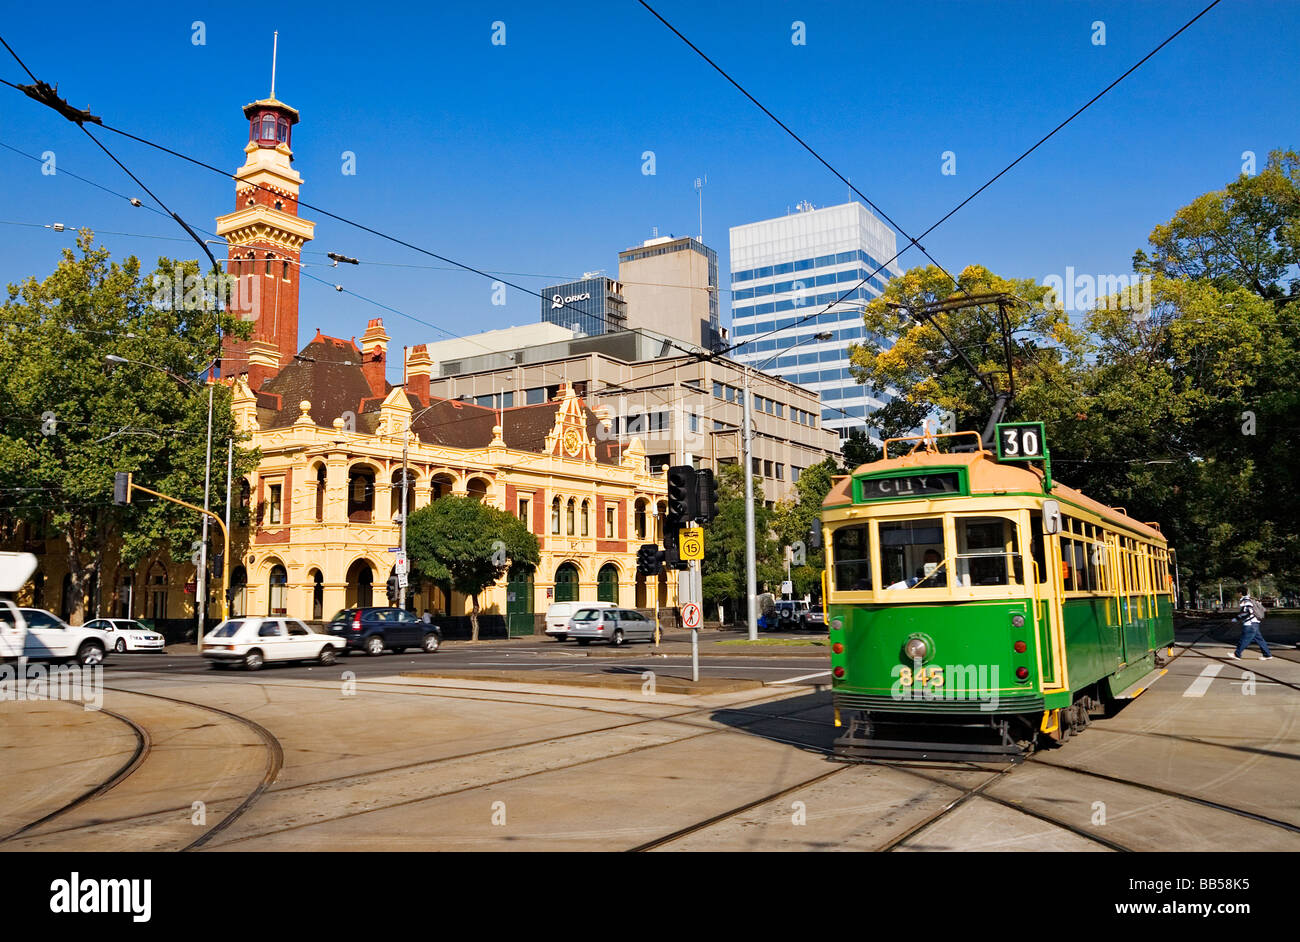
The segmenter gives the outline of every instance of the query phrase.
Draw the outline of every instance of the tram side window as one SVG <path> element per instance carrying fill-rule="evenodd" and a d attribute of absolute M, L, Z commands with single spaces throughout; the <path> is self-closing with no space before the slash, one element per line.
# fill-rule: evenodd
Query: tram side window
<path fill-rule="evenodd" d="M 832 533 L 833 577 L 835 591 L 869 591 L 872 587 L 871 583 L 869 535 L 867 525 L 843 526 Z"/>
<path fill-rule="evenodd" d="M 949 586 L 949 578 L 945 564 L 945 551 L 942 521 L 939 517 L 898 521 L 880 522 L 879 529 L 882 584 L 888 588 L 940 588 Z"/>
<path fill-rule="evenodd" d="M 1074 518 L 1066 518 L 1066 525 L 1070 535 L 1062 535 L 1062 559 L 1065 564 L 1065 589 L 1075 591 L 1094 591 L 1096 587 L 1092 557 L 1086 540 L 1091 526 Z"/>
<path fill-rule="evenodd" d="M 1024 583 L 1023 566 L 1019 552 L 1016 523 L 1004 517 L 958 517 L 955 522 L 958 545 L 955 563 L 958 583 L 964 587 L 993 586 Z"/>

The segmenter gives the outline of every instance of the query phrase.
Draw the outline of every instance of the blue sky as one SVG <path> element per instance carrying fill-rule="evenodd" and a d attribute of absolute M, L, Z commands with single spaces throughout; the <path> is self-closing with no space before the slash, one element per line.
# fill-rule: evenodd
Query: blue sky
<path fill-rule="evenodd" d="M 293 142 L 303 199 L 459 261 L 500 272 L 532 290 L 588 270 L 617 271 L 617 252 L 659 232 L 688 236 L 698 229 L 694 178 L 705 175 L 704 237 L 718 252 L 726 288 L 728 227 L 782 214 L 802 200 L 826 206 L 848 198 L 839 182 L 634 1 L 584 4 L 429 5 L 410 13 L 352 3 L 268 4 L 258 16 L 231 4 L 62 4 L 56 30 L 48 6 L 10 7 L 0 31 L 36 74 L 109 122 L 232 171 L 241 164 L 247 129 L 240 108 L 269 92 L 272 29 L 280 29 L 278 96 L 302 112 Z M 656 0 L 655 7 L 910 232 L 923 230 L 1199 10 L 1202 2 L 714 3 Z M 1243 153 L 1298 146 L 1295 103 L 1300 99 L 1300 5 L 1287 2 L 1224 2 L 925 241 L 930 252 L 954 273 L 970 262 L 1038 281 L 1055 272 L 1124 273 L 1151 229 L 1197 195 L 1240 174 Z M 300 332 L 360 337 L 368 317 L 383 316 L 395 347 L 539 319 L 539 299 L 509 289 L 505 306 L 492 305 L 491 283 L 304 209 L 317 223 L 310 273 L 429 323 L 417 322 L 308 280 L 302 286 Z M 174 223 L 0 147 L 0 282 L 49 273 L 71 235 L 11 223 L 91 226 L 116 255 L 195 255 Z M 0 86 L 0 142 L 29 154 L 56 153 L 57 166 L 133 196 L 137 188 L 76 128 L 12 90 Z M 234 206 L 231 181 L 114 135 L 97 132 L 128 166 L 188 221 L 205 229 Z M 359 268 L 329 269 L 326 250 L 364 259 Z M 27 81 L 17 64 L 5 58 L 0 77 Z M 942 153 L 956 152 L 957 175 L 941 174 Z M 505 22 L 505 46 L 491 44 L 493 21 Z M 656 175 L 642 174 L 642 153 L 655 151 Z M 343 151 L 356 154 L 356 175 L 341 173 Z M 795 20 L 805 23 L 806 46 L 791 43 Z M 1105 22 L 1105 46 L 1093 45 L 1094 21 Z M 905 269 L 924 261 L 914 249 L 898 261 Z M 192 43 L 194 21 L 204 23 L 205 45 Z"/>

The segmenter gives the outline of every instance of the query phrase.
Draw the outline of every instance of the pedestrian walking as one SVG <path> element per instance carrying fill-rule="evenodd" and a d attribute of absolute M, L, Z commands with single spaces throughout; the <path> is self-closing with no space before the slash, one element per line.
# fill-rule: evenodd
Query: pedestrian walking
<path fill-rule="evenodd" d="M 1242 593 L 1239 604 L 1239 612 L 1233 621 L 1240 621 L 1242 625 L 1242 632 L 1235 651 L 1230 657 L 1240 659 L 1250 643 L 1257 643 L 1262 653 L 1262 660 L 1268 660 L 1272 658 L 1271 652 L 1262 634 L 1262 623 L 1266 616 L 1266 611 L 1261 601 L 1251 598 L 1247 590 Z"/>
<path fill-rule="evenodd" d="M 432 625 L 432 617 L 431 613 L 429 609 L 425 608 L 422 613 L 421 620 L 425 625 Z"/>

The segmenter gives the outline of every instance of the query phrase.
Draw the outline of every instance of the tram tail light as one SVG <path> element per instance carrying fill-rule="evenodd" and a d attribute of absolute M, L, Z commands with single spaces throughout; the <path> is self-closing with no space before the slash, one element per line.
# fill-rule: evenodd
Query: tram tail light
<path fill-rule="evenodd" d="M 1016 669 L 1016 676 L 1018 680 L 1025 680 L 1028 678 L 1029 672 L 1026 667 L 1020 667 Z"/>
<path fill-rule="evenodd" d="M 844 648 L 842 643 L 837 642 L 832 645 L 832 652 L 836 654 L 843 653 Z"/>
<path fill-rule="evenodd" d="M 1027 649 L 1026 643 L 1022 640 L 1017 640 L 1013 646 L 1015 653 L 1025 653 Z"/>
<path fill-rule="evenodd" d="M 845 674 L 845 670 L 842 666 L 838 666 L 834 668 L 833 673 L 834 677 L 839 678 L 843 678 Z"/>

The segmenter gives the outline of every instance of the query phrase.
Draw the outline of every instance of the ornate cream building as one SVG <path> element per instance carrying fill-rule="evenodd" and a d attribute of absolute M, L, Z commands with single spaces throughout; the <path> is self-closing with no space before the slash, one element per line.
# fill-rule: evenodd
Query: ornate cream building
<path fill-rule="evenodd" d="M 542 558 L 534 571 L 513 573 L 479 600 L 484 614 L 508 617 L 513 633 L 530 633 L 552 600 L 600 598 L 630 607 L 676 604 L 667 578 L 648 586 L 636 574 L 636 548 L 658 539 L 667 499 L 664 475 L 651 476 L 640 440 L 619 444 L 606 417 L 594 412 L 567 386 L 550 402 L 498 410 L 468 402 L 429 398 L 418 346 L 409 360 L 406 388 L 387 385 L 371 367 L 384 361 L 388 339 L 380 319 L 372 319 L 358 349 L 354 343 L 318 334 L 292 361 L 254 393 L 243 377 L 235 383 L 233 406 L 238 427 L 250 433 L 263 458 L 239 499 L 251 515 L 247 532 L 235 535 L 242 548 L 232 572 L 233 614 L 281 613 L 317 620 L 354 605 L 386 605 L 385 588 L 399 543 L 404 446 L 409 510 L 413 511 L 447 495 L 468 495 L 518 516 L 538 538 Z M 412 582 L 408 606 L 441 617 L 467 615 L 471 600 L 426 581 Z"/>

